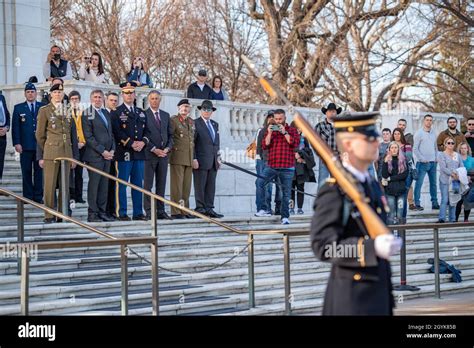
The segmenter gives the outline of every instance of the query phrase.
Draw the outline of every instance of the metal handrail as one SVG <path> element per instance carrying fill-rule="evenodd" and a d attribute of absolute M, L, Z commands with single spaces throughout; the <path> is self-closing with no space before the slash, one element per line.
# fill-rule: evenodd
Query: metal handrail
<path fill-rule="evenodd" d="M 254 231 L 244 231 L 248 236 L 249 246 L 248 250 L 249 268 L 249 288 L 250 308 L 255 307 L 254 268 L 254 235 L 261 235 L 278 234 L 282 235 L 283 239 L 284 267 L 285 307 L 285 314 L 290 315 L 292 310 L 291 305 L 292 300 L 291 287 L 290 256 L 290 236 L 303 236 L 309 234 L 309 229 L 296 228 L 298 229 L 293 229 L 274 231 L 270 230 Z M 461 227 L 461 228 L 474 226 L 474 222 L 464 223 L 439 223 L 417 224 L 391 225 L 386 226 L 391 230 L 404 231 L 406 230 L 433 229 L 434 241 L 435 296 L 440 299 L 440 286 L 439 263 L 439 229 L 452 228 Z"/>
<path fill-rule="evenodd" d="M 127 246 L 133 244 L 150 244 L 151 248 L 152 286 L 152 311 L 153 315 L 158 315 L 159 311 L 158 272 L 157 238 L 153 237 L 133 237 L 129 238 L 121 238 L 92 240 L 62 241 L 28 243 L 0 244 L 0 250 L 7 250 L 15 248 L 18 254 L 21 254 L 20 305 L 21 314 L 25 316 L 29 314 L 29 283 L 30 255 L 31 249 L 43 250 L 73 248 L 80 247 L 87 247 L 120 246 L 121 262 L 121 311 L 122 315 L 128 315 L 128 259 Z"/>
<path fill-rule="evenodd" d="M 17 202 L 17 226 L 18 230 L 17 243 L 5 245 L 0 243 L 0 250 L 6 250 L 16 247 L 17 253 L 18 273 L 21 277 L 20 284 L 20 306 L 22 315 L 28 315 L 29 309 L 29 280 L 30 256 L 29 254 L 31 246 L 37 249 L 45 250 L 48 249 L 59 249 L 89 246 L 107 246 L 120 245 L 121 249 L 121 310 L 123 315 L 128 315 L 128 284 L 127 245 L 132 244 L 151 244 L 152 286 L 152 300 L 153 314 L 158 315 L 159 310 L 158 301 L 159 297 L 158 288 L 158 242 L 156 236 L 146 237 L 118 238 L 108 233 L 99 230 L 82 222 L 29 199 L 21 196 L 9 190 L 0 187 L 0 195 L 10 196 L 15 198 Z M 61 241 L 26 243 L 24 241 L 24 203 L 29 204 L 54 216 L 73 223 L 99 235 L 108 239 L 69 241 Z"/>
<path fill-rule="evenodd" d="M 110 239 L 118 239 L 115 237 L 105 232 L 99 230 L 82 222 L 71 217 L 63 214 L 53 209 L 29 199 L 19 195 L 9 190 L 3 189 L 5 188 L 0 188 L 0 195 L 10 196 L 15 198 L 19 206 L 18 215 L 23 215 L 24 209 L 24 202 L 57 217 L 71 222 L 84 228 L 90 231 Z M 24 233 L 24 225 L 18 227 L 19 235 Z M 18 224 L 24 224 L 24 219 L 19 219 Z M 23 242 L 23 239 L 18 241 Z"/>

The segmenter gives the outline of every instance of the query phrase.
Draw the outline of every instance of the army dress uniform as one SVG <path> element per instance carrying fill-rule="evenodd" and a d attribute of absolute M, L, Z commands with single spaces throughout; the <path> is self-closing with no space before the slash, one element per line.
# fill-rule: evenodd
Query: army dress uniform
<path fill-rule="evenodd" d="M 366 230 L 363 222 L 354 204 L 338 185 L 334 178 L 329 178 L 319 191 L 314 207 L 314 213 L 311 226 L 311 246 L 317 258 L 322 261 L 332 263 L 331 273 L 329 278 L 324 301 L 323 315 L 391 315 L 394 304 L 392 291 L 390 262 L 377 256 L 375 250 L 375 240 L 370 238 Z M 369 204 L 381 219 L 386 223 L 388 208 L 387 200 L 379 183 L 371 178 L 369 174 L 358 171 L 349 164 L 344 164 L 347 176 L 352 176 L 354 182 L 365 195 Z M 358 129 L 349 125 L 349 131 L 359 132 L 369 136 L 378 136 L 374 126 L 364 126 Z M 358 251 L 356 255 L 338 255 L 337 252 L 348 247 Z M 348 131 L 346 127 L 338 129 L 335 121 L 336 131 Z"/>
<path fill-rule="evenodd" d="M 62 107 L 57 108 L 51 103 L 41 107 L 38 114 L 36 135 L 37 145 L 37 160 L 44 160 L 43 173 L 44 171 L 44 204 L 48 207 L 54 209 L 54 200 L 56 187 L 60 179 L 60 171 L 61 163 L 53 161 L 59 157 L 65 157 L 79 159 L 79 155 L 76 128 L 74 122 Z M 62 189 L 60 184 L 59 187 L 58 211 L 62 210 Z M 70 162 L 66 162 L 66 168 L 67 172 L 66 179 L 66 186 L 68 192 L 69 182 Z M 55 85 L 51 87 L 51 91 L 64 89 L 62 85 Z M 53 219 L 52 215 L 46 212 L 45 219 Z M 69 212 L 61 212 L 65 215 Z M 69 191 L 66 195 L 69 196 Z"/>
<path fill-rule="evenodd" d="M 12 118 L 12 142 L 14 146 L 18 145 L 22 145 L 22 152 L 20 155 L 20 160 L 22 175 L 22 184 L 23 196 L 36 202 L 41 203 L 43 199 L 43 171 L 39 165 L 36 152 L 37 146 L 35 135 L 37 123 L 37 118 L 39 110 L 44 104 L 35 100 L 31 103 L 27 101 L 15 105 Z M 36 90 L 35 84 L 29 83 L 25 87 L 25 91 L 32 90 Z"/>
<path fill-rule="evenodd" d="M 192 164 L 194 153 L 194 133 L 195 131 L 194 122 L 189 116 L 184 118 L 178 114 L 170 118 L 171 127 L 171 131 L 173 135 L 173 146 L 171 151 L 169 160 L 170 166 L 170 194 L 171 200 L 188 208 L 189 208 L 189 199 L 191 191 L 192 175 L 193 171 Z M 174 218 L 180 218 L 184 217 L 182 211 L 174 207 L 171 207 L 171 213 Z M 189 104 L 187 99 L 183 99 L 177 105 Z"/>
<path fill-rule="evenodd" d="M 143 110 L 134 106 L 130 107 L 122 103 L 111 115 L 114 136 L 116 143 L 116 151 L 114 156 L 116 163 L 117 177 L 125 181 L 129 181 L 136 186 L 143 187 L 145 151 L 146 146 L 139 152 L 133 150 L 132 145 L 133 141 L 145 141 L 144 136 L 146 124 L 146 116 Z M 118 218 L 127 219 L 127 204 L 126 185 L 116 183 L 116 214 Z M 133 218 L 144 219 L 143 208 L 143 193 L 132 189 L 133 214 Z"/>

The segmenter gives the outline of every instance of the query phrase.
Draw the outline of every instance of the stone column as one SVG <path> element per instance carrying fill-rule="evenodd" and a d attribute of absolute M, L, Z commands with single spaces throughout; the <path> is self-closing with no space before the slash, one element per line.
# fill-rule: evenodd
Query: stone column
<path fill-rule="evenodd" d="M 0 85 L 6 84 L 7 85 L 26 82 L 30 76 L 37 76 L 39 82 L 44 80 L 42 72 L 42 67 L 50 48 L 50 19 L 49 0 L 0 0 Z"/>

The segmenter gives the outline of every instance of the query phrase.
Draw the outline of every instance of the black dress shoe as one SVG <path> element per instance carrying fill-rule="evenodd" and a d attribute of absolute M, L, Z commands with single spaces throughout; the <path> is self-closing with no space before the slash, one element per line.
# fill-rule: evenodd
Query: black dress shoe
<path fill-rule="evenodd" d="M 165 212 L 161 212 L 157 214 L 157 219 L 164 220 L 172 220 L 172 218 Z"/>
<path fill-rule="evenodd" d="M 88 216 L 87 221 L 90 222 L 102 222 L 103 220 L 96 214 L 91 214 L 89 215 Z"/>
<path fill-rule="evenodd" d="M 108 222 L 115 221 L 115 219 L 113 218 L 108 216 L 108 214 L 103 213 L 99 213 L 98 216 L 99 219 L 101 219 L 101 221 Z"/>
<path fill-rule="evenodd" d="M 56 218 L 46 218 L 42 221 L 46 224 L 50 224 L 56 222 Z"/>
<path fill-rule="evenodd" d="M 146 215 L 141 214 L 139 215 L 135 216 L 131 219 L 133 220 L 138 221 L 145 221 L 148 219 L 144 216 Z"/>
<path fill-rule="evenodd" d="M 85 204 L 86 203 L 82 198 L 75 201 L 77 203 Z"/>
<path fill-rule="evenodd" d="M 206 215 L 208 215 L 208 212 L 206 210 L 202 209 L 195 209 L 194 211 L 201 214 Z"/>
<path fill-rule="evenodd" d="M 117 220 L 117 216 L 114 214 L 110 214 L 108 213 L 106 214 L 109 219 L 112 219 L 109 221 L 113 221 Z"/>
<path fill-rule="evenodd" d="M 126 216 L 119 216 L 117 219 L 120 221 L 131 221 L 131 218 L 129 216 L 125 215 Z"/>
<path fill-rule="evenodd" d="M 225 216 L 216 212 L 212 209 L 210 209 L 207 213 L 208 216 L 212 218 L 221 218 Z"/>
<path fill-rule="evenodd" d="M 438 219 L 437 223 L 445 223 L 445 221 L 441 219 Z"/>
<path fill-rule="evenodd" d="M 181 214 L 175 214 L 170 216 L 172 217 L 170 218 L 175 219 L 185 219 L 185 216 Z"/>
<path fill-rule="evenodd" d="M 195 216 L 190 214 L 187 214 L 183 216 L 188 219 L 194 219 L 199 218 Z"/>

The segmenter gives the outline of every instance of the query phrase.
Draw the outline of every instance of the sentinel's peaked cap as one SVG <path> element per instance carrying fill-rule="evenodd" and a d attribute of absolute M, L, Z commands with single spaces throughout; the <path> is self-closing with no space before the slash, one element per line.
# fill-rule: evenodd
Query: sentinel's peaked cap
<path fill-rule="evenodd" d="M 363 112 L 359 113 L 344 113 L 334 118 L 334 127 L 336 132 L 348 132 L 350 133 L 355 132 L 363 134 L 369 137 L 379 137 L 380 135 L 376 125 L 376 121 L 379 114 L 379 112 Z"/>

